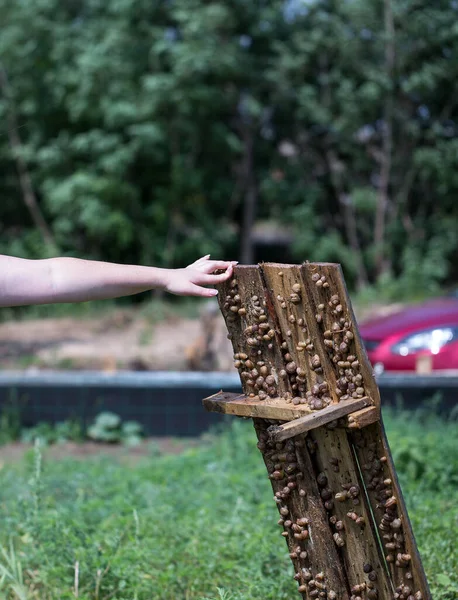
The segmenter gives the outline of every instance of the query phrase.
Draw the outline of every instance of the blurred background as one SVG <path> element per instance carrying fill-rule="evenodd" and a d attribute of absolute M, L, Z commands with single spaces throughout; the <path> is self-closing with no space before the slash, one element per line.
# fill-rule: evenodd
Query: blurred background
<path fill-rule="evenodd" d="M 376 371 L 389 439 L 435 600 L 455 600 L 458 596 L 456 545 L 458 467 L 456 409 L 458 382 L 458 0 L 0 0 L 0 253 L 35 259 L 58 255 L 179 268 L 206 254 L 243 263 L 322 261 L 341 262 L 368 353 Z M 109 598 L 216 600 L 288 600 L 296 594 L 287 557 L 272 526 L 275 510 L 250 423 L 235 420 L 222 432 L 222 417 L 203 411 L 201 399 L 220 390 L 241 390 L 225 326 L 216 303 L 150 293 L 111 302 L 1 309 L 0 318 L 0 597 L 9 599 L 80 598 L 86 600 Z"/>
<path fill-rule="evenodd" d="M 61 255 L 170 267 L 184 266 L 204 254 L 250 263 L 261 261 L 331 261 L 341 263 L 361 324 L 409 308 L 399 318 L 362 331 L 373 362 L 379 370 L 458 370 L 458 301 L 456 295 L 458 244 L 458 120 L 458 2 L 393 0 L 229 2 L 124 0 L 49 0 L 10 2 L 0 2 L 0 252 L 30 258 Z M 4 369 L 189 370 L 230 370 L 232 359 L 224 325 L 215 304 L 148 294 L 111 303 L 3 309 L 0 316 L 0 367 Z M 388 349 L 379 345 L 390 335 Z M 419 366 L 424 353 L 431 357 Z"/>
<path fill-rule="evenodd" d="M 452 293 L 458 276 L 458 218 L 457 29 L 458 2 L 441 0 L 430 3 L 412 0 L 354 0 L 345 2 L 308 0 L 206 2 L 195 0 L 85 0 L 0 2 L 0 247 L 2 253 L 31 258 L 61 255 L 172 267 L 184 266 L 206 253 L 247 263 L 262 261 L 333 261 L 341 263 L 361 319 L 400 308 L 404 303 Z M 2 310 L 0 331 L 1 359 L 3 367 L 174 369 L 230 368 L 224 353 L 204 363 L 202 325 L 195 320 L 204 305 L 145 295 L 113 305 L 92 305 Z M 174 364 L 164 364 L 164 344 L 176 348 Z M 12 320 L 48 317 L 47 321 L 8 325 Z"/>

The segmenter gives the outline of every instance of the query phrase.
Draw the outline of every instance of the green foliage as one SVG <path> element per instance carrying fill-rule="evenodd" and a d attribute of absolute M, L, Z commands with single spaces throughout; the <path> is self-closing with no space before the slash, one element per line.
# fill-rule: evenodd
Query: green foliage
<path fill-rule="evenodd" d="M 19 438 L 21 430 L 21 410 L 16 393 L 14 391 L 2 406 L 0 412 L 0 445 L 17 440 Z"/>
<path fill-rule="evenodd" d="M 456 90 L 458 48 L 456 3 L 440 0 L 428 5 L 411 0 L 391 0 L 394 37 L 387 31 L 381 3 L 376 0 L 345 2 L 272 1 L 268 3 L 179 0 L 168 2 L 79 0 L 65 3 L 54 0 L 11 2 L 0 0 L 0 65 L 8 75 L 8 89 L 1 90 L 0 179 L 0 252 L 35 257 L 49 253 L 25 206 L 16 171 L 16 156 L 24 158 L 41 208 L 62 253 L 127 262 L 182 265 L 203 252 L 234 256 L 248 181 L 258 189 L 257 217 L 289 223 L 295 233 L 294 253 L 297 260 L 336 260 L 344 264 L 348 282 L 359 287 L 383 277 L 414 294 L 435 292 L 444 280 L 456 278 L 457 162 L 458 142 Z M 12 150 L 7 132 L 14 110 L 23 146 Z M 388 128 L 392 131 L 392 151 L 387 153 L 384 142 Z M 380 240 L 375 236 L 380 213 L 384 213 Z M 389 163 L 388 180 L 383 183 L 382 166 Z M 395 60 L 391 68 L 386 60 L 392 50 Z"/>
<path fill-rule="evenodd" d="M 20 441 L 26 444 L 32 444 L 38 442 L 42 445 L 47 445 L 68 442 L 81 442 L 88 438 L 97 442 L 114 443 L 121 443 L 127 446 L 135 446 L 142 442 L 143 430 L 141 424 L 136 421 L 123 421 L 117 414 L 107 411 L 98 414 L 93 423 L 85 430 L 81 421 L 71 419 L 53 424 L 48 422 L 41 422 L 32 427 L 23 428 L 21 424 L 21 407 L 14 395 L 2 408 L 0 412 L 0 446 L 12 442 Z"/>
<path fill-rule="evenodd" d="M 107 411 L 99 414 L 92 425 L 88 429 L 87 434 L 89 438 L 95 441 L 111 443 L 124 443 L 129 446 L 133 446 L 139 444 L 142 438 L 142 426 L 137 421 L 127 421 L 123 422 L 117 414 Z"/>
<path fill-rule="evenodd" d="M 79 599 L 94 600 L 112 596 L 120 600 L 168 600 L 179 598 L 218 600 L 287 600 L 295 595 L 296 589 L 286 548 L 278 534 L 271 491 L 250 424 L 237 421 L 218 435 L 178 456 L 149 457 L 136 464 L 127 466 L 106 457 L 77 462 L 69 459 L 41 464 L 39 446 L 32 461 L 0 469 L 0 515 L 2 522 L 0 541 L 8 554 L 0 557 L 1 570 L 8 569 L 13 555 L 20 560 L 24 585 L 30 598 L 70 600 L 75 597 L 75 580 L 78 586 Z M 424 412 L 386 411 L 385 422 L 417 539 L 435 600 L 454 600 L 458 588 L 456 545 L 458 518 L 455 496 L 458 474 L 457 424 Z"/>
<path fill-rule="evenodd" d="M 8 549 L 0 545 L 0 592 L 6 592 L 5 598 L 11 597 L 18 600 L 29 600 L 31 597 L 27 588 L 24 584 L 24 578 L 22 566 L 12 542 L 11 541 Z"/>
<path fill-rule="evenodd" d="M 70 441 L 81 442 L 84 438 L 84 433 L 80 422 L 69 420 L 56 423 L 55 425 L 45 422 L 39 423 L 33 427 L 23 429 L 20 433 L 20 440 L 25 443 L 32 443 L 38 438 L 44 444 L 48 444 L 61 443 Z"/>

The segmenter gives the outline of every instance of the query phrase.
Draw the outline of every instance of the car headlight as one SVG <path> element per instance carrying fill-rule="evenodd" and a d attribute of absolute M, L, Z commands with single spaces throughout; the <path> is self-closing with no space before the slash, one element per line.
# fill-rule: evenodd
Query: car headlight
<path fill-rule="evenodd" d="M 394 345 L 391 349 L 393 353 L 405 356 L 425 350 L 429 350 L 433 354 L 438 354 L 441 348 L 454 340 L 458 339 L 458 327 L 441 327 L 420 332 L 409 336 Z"/>

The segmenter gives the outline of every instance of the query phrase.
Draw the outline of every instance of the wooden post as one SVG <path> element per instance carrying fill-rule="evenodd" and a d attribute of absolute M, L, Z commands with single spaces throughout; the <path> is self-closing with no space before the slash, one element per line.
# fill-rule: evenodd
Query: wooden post
<path fill-rule="evenodd" d="M 300 593 L 304 599 L 345 600 L 432 600 L 417 549 L 381 420 L 379 392 L 363 347 L 339 265 L 307 262 L 303 265 L 266 264 L 236 267 L 233 279 L 220 286 L 219 299 L 234 349 L 234 364 L 240 375 L 243 391 L 241 395 L 220 393 L 204 400 L 205 409 L 237 415 L 252 417 L 280 516 L 282 535 L 286 539 Z"/>

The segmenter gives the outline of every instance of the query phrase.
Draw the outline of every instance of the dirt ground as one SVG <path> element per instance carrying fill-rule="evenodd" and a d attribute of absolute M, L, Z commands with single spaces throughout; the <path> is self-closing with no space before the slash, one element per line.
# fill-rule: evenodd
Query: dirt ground
<path fill-rule="evenodd" d="M 229 370 L 232 366 L 232 356 L 231 347 L 227 339 L 224 322 L 221 315 L 214 313 L 200 319 L 187 319 L 175 317 L 153 324 L 133 310 L 116 310 L 97 318 L 83 319 L 68 318 L 15 321 L 0 324 L 0 369 L 83 369 L 108 371 L 125 370 Z"/>
<path fill-rule="evenodd" d="M 200 444 L 203 438 L 183 438 L 161 437 L 145 439 L 140 444 L 133 447 L 129 447 L 118 444 L 106 444 L 87 441 L 79 443 L 73 442 L 58 443 L 44 447 L 43 452 L 44 459 L 59 460 L 67 458 L 82 459 L 106 456 L 116 459 L 124 463 L 134 463 L 145 457 L 152 457 L 167 454 L 179 454 L 190 448 Z M 33 445 L 20 442 L 14 442 L 0 446 L 0 470 L 7 464 L 15 463 L 22 460 L 27 453 L 33 452 Z"/>
<path fill-rule="evenodd" d="M 53 318 L 0 323 L 0 369 L 83 369 L 109 371 L 124 370 L 209 370 L 231 371 L 232 367 L 232 348 L 227 338 L 225 325 L 216 303 L 202 304 L 200 318 L 191 319 L 173 316 L 154 324 L 135 309 L 111 310 L 106 314 L 91 318 Z M 398 309 L 401 305 L 380 305 L 357 311 L 357 318 L 363 319 L 373 315 L 386 314 Z"/>

